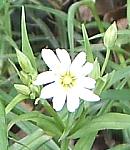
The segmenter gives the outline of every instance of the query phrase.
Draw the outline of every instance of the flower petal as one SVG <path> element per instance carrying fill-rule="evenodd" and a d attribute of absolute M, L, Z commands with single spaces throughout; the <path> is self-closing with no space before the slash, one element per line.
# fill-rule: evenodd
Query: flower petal
<path fill-rule="evenodd" d="M 54 97 L 55 93 L 55 91 L 56 93 L 58 89 L 57 88 L 55 83 L 52 83 L 44 87 L 41 91 L 40 98 L 47 99 L 53 97 Z"/>
<path fill-rule="evenodd" d="M 71 60 L 68 52 L 64 49 L 56 49 L 56 52 L 59 59 L 61 63 L 62 67 L 65 71 L 69 69 L 71 62 Z"/>
<path fill-rule="evenodd" d="M 89 77 L 83 77 L 79 78 L 78 84 L 80 88 L 81 87 L 82 87 L 90 89 L 94 89 L 95 87 L 96 81 L 93 79 Z"/>
<path fill-rule="evenodd" d="M 75 73 L 80 73 L 80 70 L 84 64 L 86 60 L 86 56 L 85 52 L 80 52 L 75 58 L 72 63 L 70 68 L 70 72 L 71 71 Z"/>
<path fill-rule="evenodd" d="M 42 49 L 42 57 L 45 62 L 50 69 L 55 71 L 59 69 L 60 67 L 60 63 L 57 57 L 53 51 L 49 49 Z"/>
<path fill-rule="evenodd" d="M 55 76 L 53 72 L 51 71 L 45 71 L 47 72 L 43 72 L 38 75 L 36 79 L 33 83 L 35 85 L 40 85 L 49 83 L 55 81 Z"/>
<path fill-rule="evenodd" d="M 56 94 L 55 92 L 55 95 L 52 100 L 53 102 L 53 107 L 56 111 L 60 111 L 63 107 L 65 103 L 66 97 L 66 93 L 59 89 L 57 92 Z"/>
<path fill-rule="evenodd" d="M 100 99 L 101 98 L 97 95 L 93 93 L 93 91 L 83 88 L 80 90 L 80 94 L 79 97 L 84 100 L 89 101 L 99 101 Z"/>
<path fill-rule="evenodd" d="M 89 72 L 90 74 L 93 69 L 93 64 L 89 62 L 88 62 L 82 67 L 81 72 L 81 74 L 85 76 L 89 74 Z"/>
<path fill-rule="evenodd" d="M 67 93 L 67 108 L 69 112 L 73 112 L 79 107 L 80 101 L 78 96 L 76 92 L 72 91 L 74 92 L 71 92 Z"/>

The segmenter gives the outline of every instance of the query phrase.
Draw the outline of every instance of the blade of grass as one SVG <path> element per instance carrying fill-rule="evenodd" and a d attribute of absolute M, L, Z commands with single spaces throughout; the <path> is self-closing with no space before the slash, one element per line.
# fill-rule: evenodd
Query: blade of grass
<path fill-rule="evenodd" d="M 82 0 L 81 2 L 77 2 L 71 5 L 68 11 L 67 27 L 68 28 L 67 31 L 68 29 L 68 34 L 69 44 L 70 52 L 73 53 L 74 51 L 74 19 L 75 13 L 78 7 L 82 4 L 83 4 Z"/>
<path fill-rule="evenodd" d="M 7 132 L 7 128 L 5 116 L 5 112 L 3 104 L 1 103 L 1 99 L 0 101 L 0 148 L 3 150 L 8 150 L 8 143 Z"/>

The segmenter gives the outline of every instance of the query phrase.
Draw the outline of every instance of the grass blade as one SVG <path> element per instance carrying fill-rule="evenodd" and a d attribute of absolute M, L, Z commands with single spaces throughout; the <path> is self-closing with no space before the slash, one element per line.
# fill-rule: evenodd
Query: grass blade
<path fill-rule="evenodd" d="M 70 52 L 72 52 L 73 54 L 74 50 L 74 19 L 75 13 L 77 9 L 83 2 L 77 2 L 73 4 L 72 4 L 69 9 L 68 12 L 67 26 L 68 30 L 68 38 L 69 40 Z"/>
<path fill-rule="evenodd" d="M 1 150 L 8 150 L 8 142 L 7 138 L 8 140 L 7 135 L 7 129 L 5 116 L 5 112 L 3 104 L 1 103 L 1 99 L 0 101 L 0 146 Z"/>

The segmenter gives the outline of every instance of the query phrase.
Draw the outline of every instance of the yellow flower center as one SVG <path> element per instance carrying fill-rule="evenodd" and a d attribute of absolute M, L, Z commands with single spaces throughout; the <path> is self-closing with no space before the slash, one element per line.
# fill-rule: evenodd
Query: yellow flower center
<path fill-rule="evenodd" d="M 71 76 L 67 75 L 65 77 L 64 75 L 63 82 L 66 86 L 67 85 L 72 83 L 72 79 Z"/>
<path fill-rule="evenodd" d="M 76 78 L 73 74 L 69 72 L 65 72 L 62 76 L 61 74 L 60 83 L 64 89 L 65 87 L 66 91 L 69 87 L 70 88 L 74 86 L 76 82 Z"/>

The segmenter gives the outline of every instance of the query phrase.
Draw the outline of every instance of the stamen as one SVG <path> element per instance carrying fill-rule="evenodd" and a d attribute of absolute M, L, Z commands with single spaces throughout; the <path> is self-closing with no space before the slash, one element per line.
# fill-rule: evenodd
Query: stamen
<path fill-rule="evenodd" d="M 61 74 L 60 83 L 63 87 L 63 88 L 67 89 L 73 87 L 74 86 L 76 82 L 76 78 L 72 73 L 68 72 L 64 73 L 62 76 Z"/>

